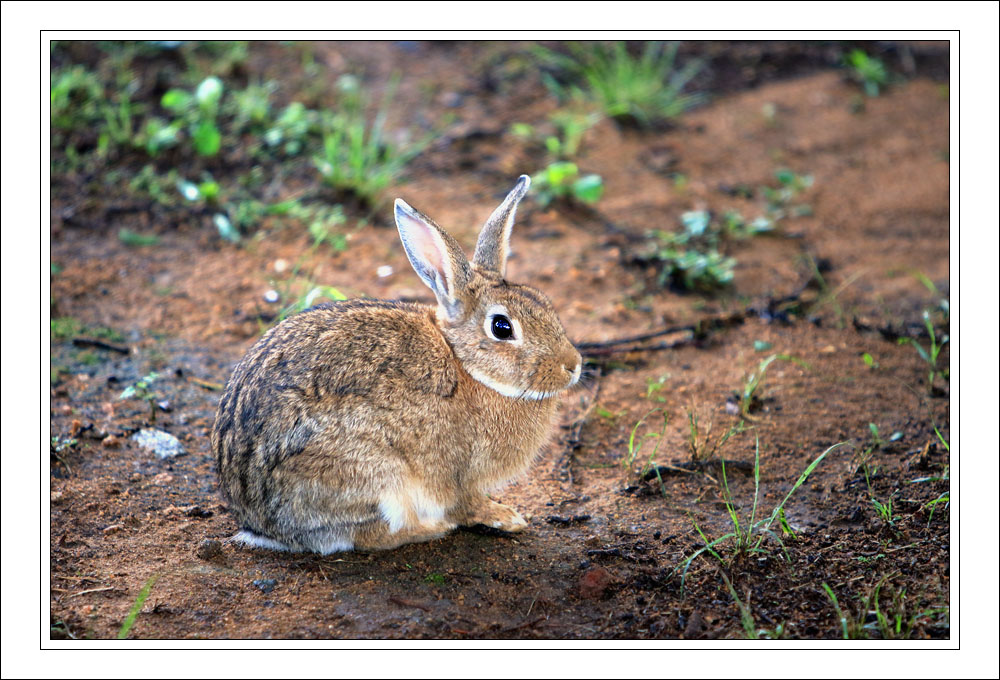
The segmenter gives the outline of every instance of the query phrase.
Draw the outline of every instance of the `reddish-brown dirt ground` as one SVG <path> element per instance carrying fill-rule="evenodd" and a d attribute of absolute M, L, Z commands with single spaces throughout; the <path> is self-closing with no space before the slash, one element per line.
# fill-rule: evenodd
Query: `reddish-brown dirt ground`
<path fill-rule="evenodd" d="M 308 555 L 249 549 L 225 542 L 238 529 L 218 492 L 209 439 L 222 384 L 277 311 L 264 292 L 299 295 L 312 283 L 334 286 L 349 296 L 433 300 L 409 266 L 385 205 L 351 235 L 343 252 L 313 245 L 308 233 L 267 220 L 239 246 L 220 240 L 208 213 L 155 205 L 103 184 L 94 170 L 61 171 L 62 149 L 53 149 L 51 221 L 51 318 L 78 320 L 78 331 L 51 338 L 51 435 L 78 442 L 51 455 L 51 621 L 53 638 L 114 638 L 146 583 L 156 578 L 128 636 L 135 638 L 588 638 L 692 639 L 745 637 L 750 630 L 793 638 L 840 638 L 844 634 L 828 586 L 855 636 L 886 637 L 875 610 L 900 619 L 899 637 L 949 638 L 950 512 L 940 498 L 949 491 L 950 383 L 939 375 L 929 387 L 927 364 L 902 336 L 929 345 L 921 312 L 931 310 L 938 338 L 949 331 L 939 303 L 949 295 L 949 119 L 947 45 L 882 46 L 887 62 L 905 75 L 878 97 L 865 99 L 829 57 L 833 45 L 693 43 L 681 50 L 715 65 L 695 82 L 714 97 L 667 129 L 641 131 L 604 120 L 587 132 L 577 163 L 604 178 L 605 195 L 594 209 L 525 201 L 518 213 L 507 277 L 546 291 L 574 343 L 595 343 L 703 322 L 697 335 L 683 329 L 624 352 L 590 349 L 586 383 L 565 395 L 553 439 L 527 474 L 497 496 L 530 518 L 528 530 L 514 536 L 462 529 L 436 541 L 373 554 Z M 429 214 L 469 249 L 483 221 L 518 176 L 544 167 L 545 153 L 508 132 L 514 122 L 541 124 L 555 107 L 519 43 L 356 43 L 315 44 L 316 69 L 304 73 L 299 52 L 279 44 L 254 44 L 236 79 L 281 78 L 276 100 L 321 103 L 338 76 L 355 72 L 377 90 L 401 74 L 389 127 L 452 115 L 442 139 L 414 160 L 405 178 L 387 191 Z M 686 210 L 759 214 L 778 167 L 813 176 L 814 184 L 795 199 L 811 213 L 786 219 L 778 233 L 725 243 L 737 263 L 731 290 L 710 296 L 657 286 L 655 272 L 642 258 L 652 229 L 676 230 Z M 732 530 L 719 456 L 742 530 L 754 509 L 753 455 L 759 446 L 760 475 L 756 517 L 769 516 L 813 460 L 836 444 L 784 506 L 789 535 L 776 520 L 756 552 L 739 552 L 731 539 L 689 561 L 695 551 Z M 152 370 L 158 371 L 156 427 L 179 437 L 188 454 L 165 463 L 129 439 L 151 416 L 143 401 L 117 399 L 124 388 Z M 741 433 L 696 461 L 690 445 L 690 413 L 711 442 L 740 422 L 738 398 L 750 373 L 773 352 L 794 357 L 770 364 Z M 248 169 L 252 161 L 234 147 L 210 162 L 169 156 L 156 162 L 193 177 L 206 168 L 223 184 Z M 316 189 L 319 177 L 307 166 L 268 179 L 270 202 Z M 641 432 L 654 432 L 629 470 L 624 465 L 634 424 L 654 408 Z M 99 53 L 83 44 L 54 53 L 53 63 L 98 63 Z M 121 228 L 160 236 L 157 246 L 128 247 L 117 237 Z M 124 352 L 82 344 L 96 329 L 111 329 Z M 169 66 L 152 59 L 136 66 L 145 83 Z M 118 160 L 122 173 L 136 173 L 147 161 L 136 153 Z M 640 476 L 655 444 L 661 479 Z M 861 464 L 872 445 L 871 423 L 884 442 L 868 454 L 869 482 Z M 347 205 L 348 225 L 368 215 Z M 873 501 L 893 504 L 886 520 Z"/>

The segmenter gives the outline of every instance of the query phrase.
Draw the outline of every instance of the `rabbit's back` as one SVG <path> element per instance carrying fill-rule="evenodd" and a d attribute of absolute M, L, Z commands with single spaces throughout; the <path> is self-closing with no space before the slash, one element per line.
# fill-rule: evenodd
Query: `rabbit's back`
<path fill-rule="evenodd" d="M 398 302 L 357 300 L 320 305 L 286 320 L 261 337 L 235 369 L 222 398 L 212 435 L 222 489 L 238 517 L 245 508 L 265 508 L 282 495 L 280 475 L 275 472 L 288 466 L 296 456 L 306 458 L 293 464 L 297 468 L 316 466 L 315 474 L 348 469 L 351 462 L 369 467 L 392 463 L 393 452 L 405 458 L 408 447 L 392 433 L 407 430 L 415 437 L 423 435 L 429 414 L 448 406 L 458 381 L 455 359 L 434 323 L 434 308 Z M 367 451 L 378 451 L 381 457 L 358 460 Z"/>

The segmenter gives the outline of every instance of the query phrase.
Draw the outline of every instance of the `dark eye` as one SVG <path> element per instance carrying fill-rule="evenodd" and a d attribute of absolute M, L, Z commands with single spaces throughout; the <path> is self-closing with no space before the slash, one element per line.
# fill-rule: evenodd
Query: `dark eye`
<path fill-rule="evenodd" d="M 506 317 L 502 315 L 497 315 L 492 318 L 491 330 L 495 338 L 502 340 L 511 338 L 513 334 L 513 329 L 510 320 Z"/>

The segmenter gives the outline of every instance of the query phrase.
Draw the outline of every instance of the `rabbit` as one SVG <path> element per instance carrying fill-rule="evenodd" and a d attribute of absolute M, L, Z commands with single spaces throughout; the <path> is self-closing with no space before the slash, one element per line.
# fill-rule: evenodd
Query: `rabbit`
<path fill-rule="evenodd" d="M 212 434 L 221 490 L 241 529 L 232 540 L 251 546 L 297 552 L 375 551 L 439 538 L 458 526 L 484 525 L 507 532 L 521 532 L 528 524 L 518 511 L 487 496 L 527 470 L 549 438 L 560 394 L 579 381 L 583 359 L 568 338 L 551 302 L 538 289 L 505 281 L 504 274 L 516 208 L 530 186 L 529 176 L 523 176 L 485 223 L 470 262 L 455 239 L 401 199 L 395 200 L 394 217 L 406 254 L 416 273 L 435 295 L 437 305 L 361 299 L 322 304 L 284 320 L 261 337 L 235 369 L 222 396 Z"/>

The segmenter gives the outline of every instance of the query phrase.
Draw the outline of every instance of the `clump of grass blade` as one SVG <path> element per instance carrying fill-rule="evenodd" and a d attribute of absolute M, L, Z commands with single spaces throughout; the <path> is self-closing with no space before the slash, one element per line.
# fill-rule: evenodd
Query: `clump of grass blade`
<path fill-rule="evenodd" d="M 754 477 L 755 490 L 752 508 L 748 523 L 742 523 L 730 492 L 723 461 L 722 473 L 724 502 L 732 524 L 733 530 L 713 540 L 709 540 L 697 523 L 692 523 L 706 545 L 696 551 L 683 562 L 681 589 L 683 591 L 686 574 L 692 562 L 699 556 L 707 552 L 722 562 L 726 562 L 714 548 L 728 540 L 734 543 L 733 558 L 740 555 L 762 552 L 762 545 L 766 538 L 771 537 L 781 548 L 786 560 L 791 560 L 783 541 L 772 529 L 775 522 L 783 522 L 783 510 L 789 499 L 830 452 L 846 443 L 842 442 L 829 447 L 805 468 L 787 494 L 766 519 L 756 520 L 759 497 L 760 465 L 760 449 L 758 436 L 755 448 Z"/>
<path fill-rule="evenodd" d="M 685 86 L 701 71 L 703 64 L 693 59 L 680 68 L 675 64 L 679 43 L 647 42 L 639 57 L 631 55 L 625 43 L 570 43 L 568 47 L 570 54 L 566 55 L 544 48 L 536 48 L 534 52 L 544 65 L 560 73 L 568 83 L 561 83 L 551 73 L 543 72 L 543 80 L 548 88 L 562 100 L 573 98 L 597 103 L 607 115 L 619 121 L 649 127 L 671 121 L 707 99 L 703 93 L 684 93 Z"/>

